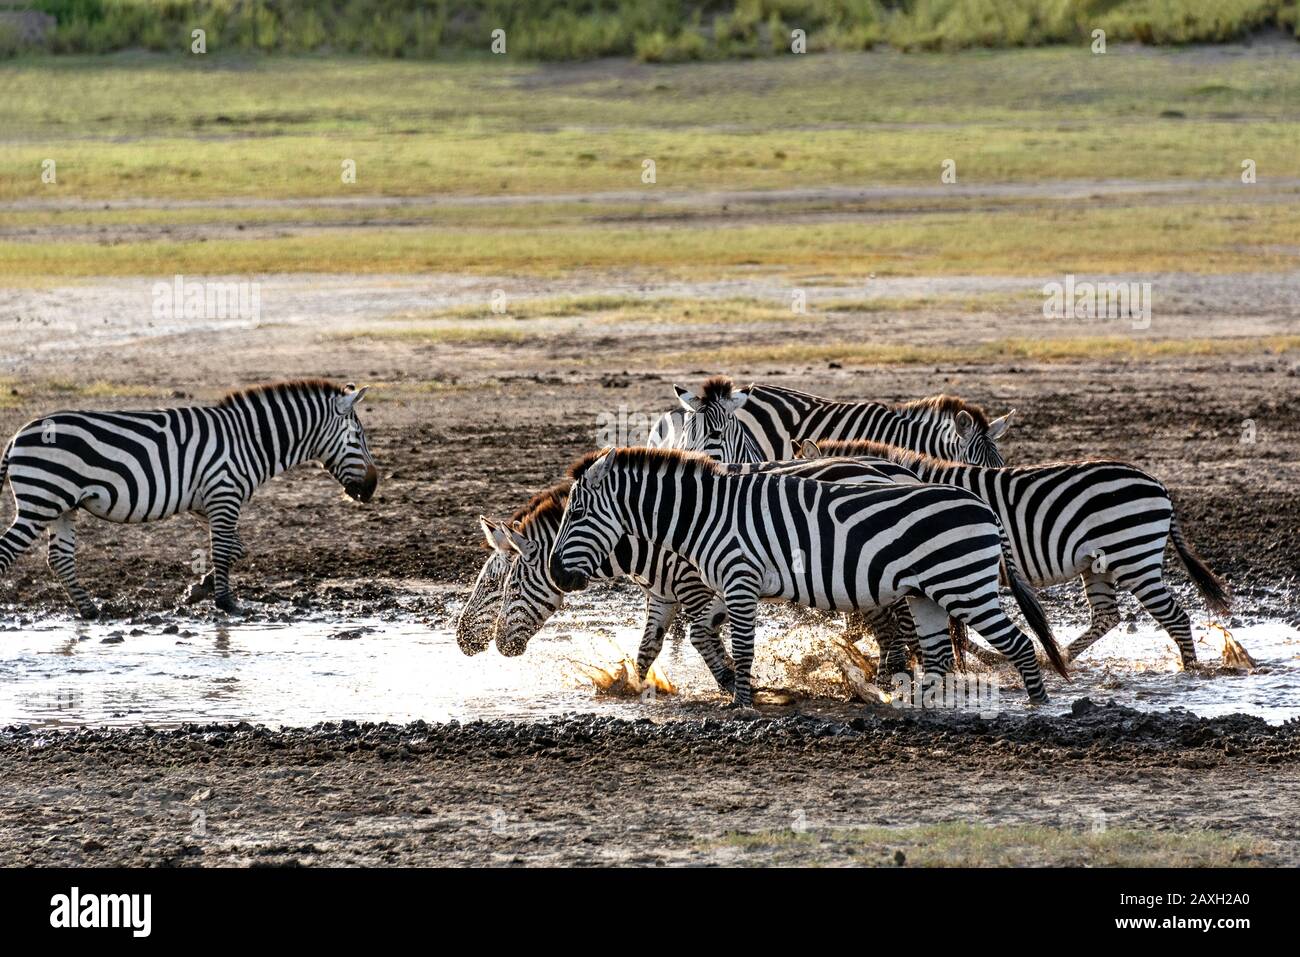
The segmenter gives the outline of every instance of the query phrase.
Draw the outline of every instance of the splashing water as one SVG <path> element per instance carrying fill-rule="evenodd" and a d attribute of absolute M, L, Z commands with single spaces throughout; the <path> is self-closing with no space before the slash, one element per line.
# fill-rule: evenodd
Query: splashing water
<path fill-rule="evenodd" d="M 633 661 L 640 636 L 640 604 L 632 594 L 608 592 L 577 596 L 531 643 L 525 656 L 506 659 L 492 650 L 471 658 L 459 653 L 449 622 L 308 619 L 288 625 L 252 622 L 224 625 L 175 619 L 170 625 L 88 625 L 61 618 L 21 625 L 0 623 L 0 726 L 16 724 L 51 727 L 155 725 L 240 720 L 283 726 L 304 726 L 327 720 L 416 720 L 533 719 L 569 712 L 599 712 L 659 720 L 716 715 L 725 698 L 690 643 L 668 641 L 648 682 L 637 682 Z M 1253 713 L 1275 723 L 1300 716 L 1300 632 L 1276 621 L 1234 627 L 1234 635 L 1198 626 L 1200 667 L 1183 673 L 1173 643 L 1147 620 L 1131 633 L 1122 626 L 1072 665 L 1072 683 L 1047 675 L 1052 702 L 1037 713 L 1061 713 L 1082 695 L 1154 711 L 1182 707 L 1199 714 Z M 872 683 L 871 660 L 838 638 L 838 622 L 814 622 L 775 605 L 761 617 L 754 674 L 758 706 L 842 715 L 860 714 L 863 700 L 884 702 Z M 987 673 L 1001 686 L 1000 711 L 1024 712 L 1024 696 L 1012 671 L 998 666 Z M 1060 628 L 1062 645 L 1073 635 Z"/>

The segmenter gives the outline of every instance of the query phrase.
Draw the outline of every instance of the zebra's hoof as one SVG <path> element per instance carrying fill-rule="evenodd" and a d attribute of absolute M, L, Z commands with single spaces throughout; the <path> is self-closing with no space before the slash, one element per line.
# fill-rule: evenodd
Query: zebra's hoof
<path fill-rule="evenodd" d="M 243 614 L 243 608 L 230 596 L 218 597 L 215 602 L 216 607 L 227 614 Z"/>
<path fill-rule="evenodd" d="M 756 720 L 762 717 L 761 713 L 752 706 L 740 706 L 734 705 L 730 707 L 730 717 L 743 721 L 751 721 Z"/>
<path fill-rule="evenodd" d="M 98 618 L 100 613 L 98 607 L 94 605 L 80 606 L 78 610 L 81 618 L 85 620 L 94 620 Z"/>

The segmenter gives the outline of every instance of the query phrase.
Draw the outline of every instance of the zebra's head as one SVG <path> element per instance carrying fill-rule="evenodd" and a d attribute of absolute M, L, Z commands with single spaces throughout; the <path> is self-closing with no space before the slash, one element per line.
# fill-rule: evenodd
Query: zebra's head
<path fill-rule="evenodd" d="M 514 530 L 510 523 L 499 522 L 480 516 L 479 523 L 491 551 L 481 568 L 470 595 L 456 622 L 456 637 L 459 648 L 467 655 L 474 655 L 486 649 L 494 634 L 498 614 L 514 552 L 510 549 L 510 531 Z"/>
<path fill-rule="evenodd" d="M 575 469 L 575 477 L 549 559 L 549 570 L 552 581 L 564 592 L 584 589 L 600 564 L 610 555 L 625 531 L 615 500 L 616 491 L 610 477 L 614 461 L 614 449 L 608 448 L 580 463 L 580 471 Z"/>
<path fill-rule="evenodd" d="M 674 385 L 674 389 L 685 413 L 680 432 L 674 437 L 674 447 L 685 450 L 699 452 L 724 463 L 758 463 L 766 459 L 749 429 L 735 414 L 748 401 L 751 388 L 736 390 L 731 380 L 725 377 L 715 377 L 705 382 L 701 396 L 696 396 L 688 389 Z"/>
<path fill-rule="evenodd" d="M 348 496 L 363 503 L 370 502 L 378 482 L 378 473 L 368 447 L 365 431 L 357 415 L 356 408 L 369 387 L 358 389 L 349 382 L 342 392 L 332 397 L 332 405 L 325 424 L 323 442 L 319 457 L 325 467 L 344 488 Z"/>
<path fill-rule="evenodd" d="M 497 648 L 502 655 L 511 657 L 523 654 L 530 639 L 563 604 L 563 593 L 550 579 L 547 568 L 548 556 L 567 502 L 568 483 L 562 483 L 539 498 L 536 505 L 518 525 L 507 530 L 506 546 L 512 554 L 503 588 L 499 612 L 495 627 Z"/>
<path fill-rule="evenodd" d="M 967 410 L 960 410 L 953 419 L 953 428 L 956 438 L 955 454 L 950 456 L 953 460 L 983 467 L 1002 468 L 1006 463 L 996 441 L 1009 429 L 1011 416 L 1015 413 L 1014 409 L 1005 415 L 984 423 L 980 422 Z"/>

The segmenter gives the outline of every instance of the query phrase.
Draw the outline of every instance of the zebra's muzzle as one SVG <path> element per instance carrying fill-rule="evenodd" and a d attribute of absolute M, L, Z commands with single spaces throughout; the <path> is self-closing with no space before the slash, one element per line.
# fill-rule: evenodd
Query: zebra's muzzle
<path fill-rule="evenodd" d="M 345 485 L 345 491 L 351 498 L 362 503 L 368 503 L 372 498 L 378 483 L 378 474 L 375 466 L 369 465 L 364 476 L 361 480 Z"/>
<path fill-rule="evenodd" d="M 581 573 L 564 568 L 556 557 L 552 556 L 549 566 L 550 577 L 557 587 L 566 592 L 578 591 L 584 589 L 588 583 L 588 576 Z"/>

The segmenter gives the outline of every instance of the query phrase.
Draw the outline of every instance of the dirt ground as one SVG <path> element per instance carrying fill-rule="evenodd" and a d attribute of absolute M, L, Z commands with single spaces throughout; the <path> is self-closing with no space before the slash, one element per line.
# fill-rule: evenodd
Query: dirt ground
<path fill-rule="evenodd" d="M 610 419 L 642 423 L 672 406 L 671 383 L 695 384 L 714 371 L 830 395 L 895 400 L 948 391 L 1017 417 L 1004 448 L 1012 464 L 1099 455 L 1133 461 L 1167 482 L 1196 548 L 1238 591 L 1240 613 L 1293 619 L 1300 554 L 1300 379 L 1294 357 L 1264 353 L 1122 361 L 1086 358 L 1051 364 L 1019 361 L 845 368 L 754 363 L 731 369 L 664 366 L 658 353 L 850 336 L 971 343 L 1007 335 L 1084 334 L 1048 325 L 1040 316 L 926 309 L 797 319 L 747 328 L 708 323 L 623 326 L 543 319 L 518 340 L 453 342 L 358 335 L 382 322 L 386 305 L 366 312 L 367 276 L 349 297 L 345 277 L 320 281 L 336 309 L 252 327 L 168 332 L 128 324 L 103 340 L 58 334 L 60 305 L 88 292 L 46 290 L 0 299 L 0 328 L 10 341 L 0 435 L 41 413 L 66 406 L 133 407 L 214 399 L 224 388 L 272 378 L 317 374 L 376 386 L 362 413 L 384 479 L 370 507 L 352 504 L 322 471 L 301 468 L 268 485 L 245 512 L 241 528 L 250 555 L 234 576 L 238 597 L 255 613 L 271 600 L 339 612 L 407 607 L 445 621 L 483 558 L 474 519 L 481 513 L 503 517 L 595 443 Z M 727 844 L 727 832 L 785 828 L 801 807 L 814 834 L 870 825 L 909 826 L 957 819 L 1089 829 L 1099 808 L 1110 826 L 1223 831 L 1261 840 L 1256 862 L 1300 864 L 1294 809 L 1300 796 L 1300 755 L 1293 727 L 1270 728 L 1253 719 L 1148 718 L 1104 709 L 1072 719 L 1029 718 L 1013 727 L 865 717 L 859 727 L 802 720 L 652 724 L 579 719 L 530 725 L 348 727 L 279 732 L 242 728 L 0 735 L 0 864 L 719 863 L 774 859 Z M 189 582 L 201 526 L 185 518 L 161 528 L 79 523 L 81 579 L 113 615 L 170 614 Z M 1171 278 L 1175 308 L 1159 317 L 1166 335 L 1228 337 L 1296 329 L 1295 277 Z M 0 584 L 0 612 L 11 621 L 68 609 L 43 555 L 31 553 Z M 893 853 L 888 847 L 851 853 L 830 837 L 787 851 L 797 861 L 831 863 Z M 770 298 L 773 280 L 755 276 L 753 295 Z M 635 276 L 593 280 L 632 289 Z M 493 286 L 487 277 L 463 293 L 468 299 Z M 410 598 L 411 579 L 438 586 Z M 745 295 L 743 281 L 721 294 Z"/>
<path fill-rule="evenodd" d="M 953 820 L 1078 832 L 1147 829 L 1180 837 L 1196 832 L 1251 837 L 1230 863 L 1295 866 L 1300 860 L 1300 826 L 1293 811 L 1300 796 L 1300 744 L 1294 725 L 1277 728 L 1244 716 L 1206 721 L 1186 715 L 1153 716 L 1082 701 L 1069 717 L 1014 719 L 859 718 L 845 723 L 798 717 L 749 723 L 714 720 L 654 724 L 593 717 L 528 724 L 326 725 L 303 731 L 275 732 L 248 726 L 189 727 L 171 732 L 10 733 L 0 738 L 0 865 L 449 865 L 870 864 L 893 866 L 907 862 L 898 838 L 857 839 L 864 828 L 913 828 Z M 1021 863 L 1086 864 L 1089 856 L 1024 850 Z M 751 833 L 799 834 L 765 850 L 733 838 Z"/>

